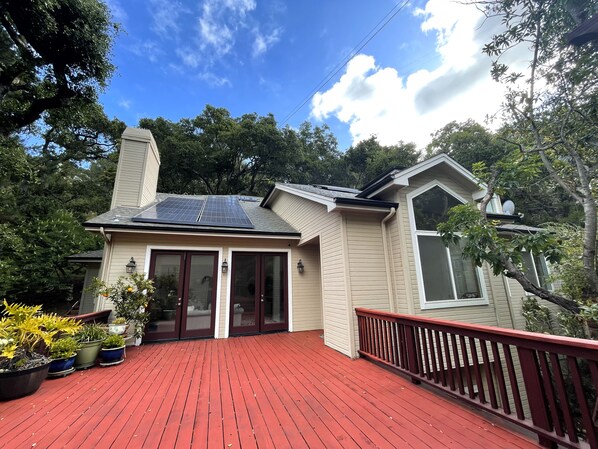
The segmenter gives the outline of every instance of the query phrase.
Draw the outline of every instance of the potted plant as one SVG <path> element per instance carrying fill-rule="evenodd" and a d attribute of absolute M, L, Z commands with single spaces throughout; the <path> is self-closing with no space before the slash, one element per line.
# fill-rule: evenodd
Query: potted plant
<path fill-rule="evenodd" d="M 124 361 L 125 341 L 123 335 L 110 335 L 104 339 L 101 345 L 100 356 L 101 360 L 100 366 L 107 366 L 119 364 Z"/>
<path fill-rule="evenodd" d="M 71 318 L 61 317 L 55 314 L 41 314 L 42 306 L 27 306 L 20 304 L 9 304 L 5 299 L 3 303 L 4 308 L 3 317 L 0 321 L 0 400 L 6 400 L 13 399 L 31 394 L 37 390 L 47 375 L 51 359 L 47 358 L 48 350 L 54 340 L 65 334 L 73 334 L 79 330 L 81 326 L 79 322 Z"/>
<path fill-rule="evenodd" d="M 122 317 L 116 317 L 113 321 L 113 322 L 108 325 L 109 331 L 110 334 L 123 335 L 126 331 L 128 326 L 126 318 Z"/>
<path fill-rule="evenodd" d="M 76 340 L 80 343 L 81 347 L 75 359 L 75 369 L 85 369 L 94 365 L 97 358 L 103 340 L 106 338 L 107 334 L 105 327 L 98 324 L 85 324 L 77 333 L 75 336 Z"/>
<path fill-rule="evenodd" d="M 80 343 L 72 337 L 62 337 L 52 342 L 49 348 L 49 355 L 52 361 L 51 361 L 48 373 L 48 377 L 63 377 L 73 372 L 75 359 L 80 347 Z"/>
<path fill-rule="evenodd" d="M 99 294 L 106 298 L 113 305 L 116 316 L 124 318 L 128 323 L 133 323 L 134 329 L 133 333 L 136 339 L 140 339 L 144 334 L 146 326 L 150 319 L 149 304 L 152 299 L 152 295 L 155 290 L 153 281 L 145 278 L 144 274 L 140 273 L 134 273 L 128 276 L 120 276 L 114 284 L 109 285 L 99 279 L 95 278 L 92 284 L 91 288 Z"/>

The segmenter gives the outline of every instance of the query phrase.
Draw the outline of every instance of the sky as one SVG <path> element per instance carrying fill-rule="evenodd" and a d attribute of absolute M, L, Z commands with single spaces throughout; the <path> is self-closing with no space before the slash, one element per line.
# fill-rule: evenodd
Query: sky
<path fill-rule="evenodd" d="M 411 0 L 403 7 L 404 0 L 301 0 L 107 0 L 113 19 L 121 25 L 112 50 L 112 60 L 117 69 L 101 99 L 109 117 L 117 117 L 134 127 L 140 119 L 162 117 L 174 121 L 199 115 L 207 104 L 228 109 L 234 118 L 249 113 L 264 115 L 272 113 L 280 124 L 297 128 L 306 120 L 316 125 L 327 124 L 338 139 L 341 151 L 374 134 L 383 145 L 414 141 L 422 149 L 430 140 L 430 135 L 452 120 L 463 121 L 471 117 L 483 124 L 486 116 L 495 114 L 499 109 L 503 92 L 501 86 L 490 78 L 490 59 L 481 53 L 482 46 L 498 28 L 499 24 L 485 19 L 475 7 L 448 0 Z M 400 10 L 358 53 L 354 52 L 388 14 Z M 344 68 L 341 64 L 353 53 L 353 57 Z"/>

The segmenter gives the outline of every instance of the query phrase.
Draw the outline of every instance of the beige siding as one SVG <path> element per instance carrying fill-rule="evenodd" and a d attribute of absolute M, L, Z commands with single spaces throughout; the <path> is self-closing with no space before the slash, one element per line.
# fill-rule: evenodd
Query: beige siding
<path fill-rule="evenodd" d="M 464 321 L 479 324 L 496 326 L 500 323 L 496 316 L 505 316 L 504 307 L 500 306 L 500 312 L 495 307 L 495 299 L 492 292 L 500 292 L 500 286 L 487 269 L 483 270 L 486 289 L 490 304 L 486 305 L 447 308 L 426 310 L 421 309 L 412 232 L 409 219 L 407 194 L 431 182 L 436 180 L 467 200 L 472 200 L 472 192 L 470 185 L 461 182 L 448 171 L 435 167 L 410 179 L 410 185 L 397 191 L 396 201 L 399 203 L 398 220 L 391 223 L 392 248 L 395 255 L 401 254 L 399 262 L 395 264 L 395 293 L 399 311 L 435 318 Z"/>
<path fill-rule="evenodd" d="M 139 206 L 139 201 L 141 192 L 143 169 L 145 164 L 146 150 L 148 143 L 130 140 L 122 140 L 121 149 L 113 194 L 112 204 L 111 208 L 118 206 L 130 206 L 135 207 Z"/>
<path fill-rule="evenodd" d="M 306 242 L 319 236 L 322 265 L 322 296 L 324 339 L 327 345 L 347 355 L 352 355 L 349 334 L 349 323 L 348 294 L 346 284 L 346 269 L 343 251 L 341 215 L 334 213 L 328 213 L 325 206 L 310 201 L 285 192 L 278 192 L 278 197 L 273 201 L 271 209 L 302 233 L 302 241 Z"/>
<path fill-rule="evenodd" d="M 320 263 L 320 253 L 318 244 L 299 247 L 293 249 L 293 255 L 289 269 L 293 272 L 293 331 L 299 331 L 319 329 L 323 329 L 322 316 L 322 297 Z M 305 266 L 303 274 L 297 273 L 296 264 L 300 258 Z"/>
<path fill-rule="evenodd" d="M 159 247 L 163 249 L 221 251 L 222 259 L 227 258 L 230 266 L 229 251 L 236 249 L 277 251 L 290 252 L 289 274 L 291 283 L 293 326 L 295 330 L 318 329 L 322 327 L 320 310 L 317 303 L 320 297 L 312 296 L 306 298 L 306 292 L 315 292 L 318 288 L 313 281 L 319 277 L 317 255 L 312 248 L 296 248 L 296 240 L 256 238 L 212 237 L 142 233 L 113 233 L 109 261 L 103 271 L 103 279 L 111 283 L 125 274 L 125 266 L 131 257 L 135 258 L 139 272 L 147 271 L 148 263 L 149 247 Z M 223 274 L 218 270 L 220 287 L 218 325 L 218 338 L 225 337 L 228 287 L 230 272 Z M 306 268 L 305 276 L 299 276 L 294 265 L 300 257 L 304 260 Z M 111 308 L 110 304 L 101 303 L 97 308 Z"/>
<path fill-rule="evenodd" d="M 510 292 L 512 312 L 514 319 L 514 329 L 525 330 L 525 319 L 522 314 L 523 302 L 529 296 L 518 282 L 512 278 L 507 280 Z M 558 306 L 542 299 L 538 299 L 538 303 L 542 306 L 548 307 L 552 314 L 553 320 L 556 318 L 556 314 L 563 309 Z"/>
<path fill-rule="evenodd" d="M 155 200 L 160 160 L 157 146 L 150 131 L 136 128 L 127 128 L 122 136 L 120 151 L 111 208 L 118 206 L 124 206 L 141 207 Z"/>
<path fill-rule="evenodd" d="M 346 229 L 352 308 L 363 307 L 379 310 L 390 311 L 387 277 L 382 236 L 381 215 L 346 214 Z M 352 313 L 354 336 L 354 341 L 358 342 L 358 327 L 356 314 Z"/>
<path fill-rule="evenodd" d="M 100 267 L 100 263 L 89 263 L 85 265 L 86 269 L 82 292 L 80 300 L 79 310 L 79 314 L 92 313 L 95 309 L 95 295 L 91 292 L 87 290 L 91 283 L 94 278 L 99 276 Z"/>

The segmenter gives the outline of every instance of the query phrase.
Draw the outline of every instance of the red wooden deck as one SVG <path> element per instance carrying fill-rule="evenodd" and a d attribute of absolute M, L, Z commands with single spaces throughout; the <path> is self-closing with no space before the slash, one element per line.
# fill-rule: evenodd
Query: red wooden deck
<path fill-rule="evenodd" d="M 28 397 L 0 404 L 0 447 L 5 448 L 219 448 L 395 448 L 399 447 L 432 448 L 534 448 L 538 445 L 529 438 L 508 430 L 455 403 L 364 360 L 352 360 L 324 346 L 319 331 L 214 340 L 201 340 L 150 345 L 130 349 L 125 363 L 113 367 L 77 372 L 66 378 L 45 381 L 38 392 Z"/>

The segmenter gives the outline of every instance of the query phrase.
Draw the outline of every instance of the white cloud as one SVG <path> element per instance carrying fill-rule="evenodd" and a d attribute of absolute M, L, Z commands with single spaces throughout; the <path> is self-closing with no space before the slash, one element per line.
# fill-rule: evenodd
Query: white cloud
<path fill-rule="evenodd" d="M 148 7 L 150 13 L 152 17 L 152 30 L 154 31 L 163 38 L 176 38 L 180 32 L 181 16 L 190 12 L 179 1 L 173 0 L 149 0 Z"/>
<path fill-rule="evenodd" d="M 203 71 L 205 72 L 200 73 L 199 78 L 205 81 L 209 85 L 213 87 L 217 87 L 232 86 L 232 84 L 228 78 L 224 77 L 220 77 L 214 73 L 207 71 Z"/>
<path fill-rule="evenodd" d="M 114 20 L 119 23 L 123 23 L 127 20 L 128 16 L 126 12 L 118 0 L 107 0 L 106 3 L 109 8 L 111 14 L 113 19 Z"/>
<path fill-rule="evenodd" d="M 153 41 L 146 41 L 144 42 L 137 42 L 129 47 L 130 51 L 136 55 L 141 57 L 145 57 L 151 61 L 149 62 L 156 63 L 161 59 L 164 54 L 164 52 L 158 43 Z"/>
<path fill-rule="evenodd" d="M 253 58 L 258 57 L 264 53 L 276 43 L 280 40 L 281 29 L 277 28 L 267 35 L 264 35 L 257 29 L 254 30 L 255 35 L 255 39 L 253 45 Z"/>
<path fill-rule="evenodd" d="M 118 103 L 119 106 L 124 109 L 129 110 L 131 106 L 132 103 L 131 100 L 127 99 L 121 99 Z"/>
<path fill-rule="evenodd" d="M 503 88 L 490 77 L 490 59 L 481 53 L 481 47 L 498 28 L 500 24 L 498 20 L 484 20 L 482 14 L 473 6 L 439 0 L 429 0 L 423 10 L 416 10 L 416 17 L 423 17 L 421 31 L 436 34 L 436 50 L 441 60 L 435 70 L 421 70 L 407 76 L 400 74 L 394 67 L 377 67 L 374 57 L 362 54 L 355 57 L 347 66 L 345 73 L 330 89 L 316 94 L 312 101 L 312 116 L 322 120 L 332 116 L 349 125 L 354 143 L 375 134 L 382 144 L 393 144 L 399 141 L 415 141 L 421 148 L 429 142 L 431 133 L 453 120 L 461 121 L 472 118 L 482 123 L 487 114 L 493 114 L 499 109 L 503 96 Z"/>

